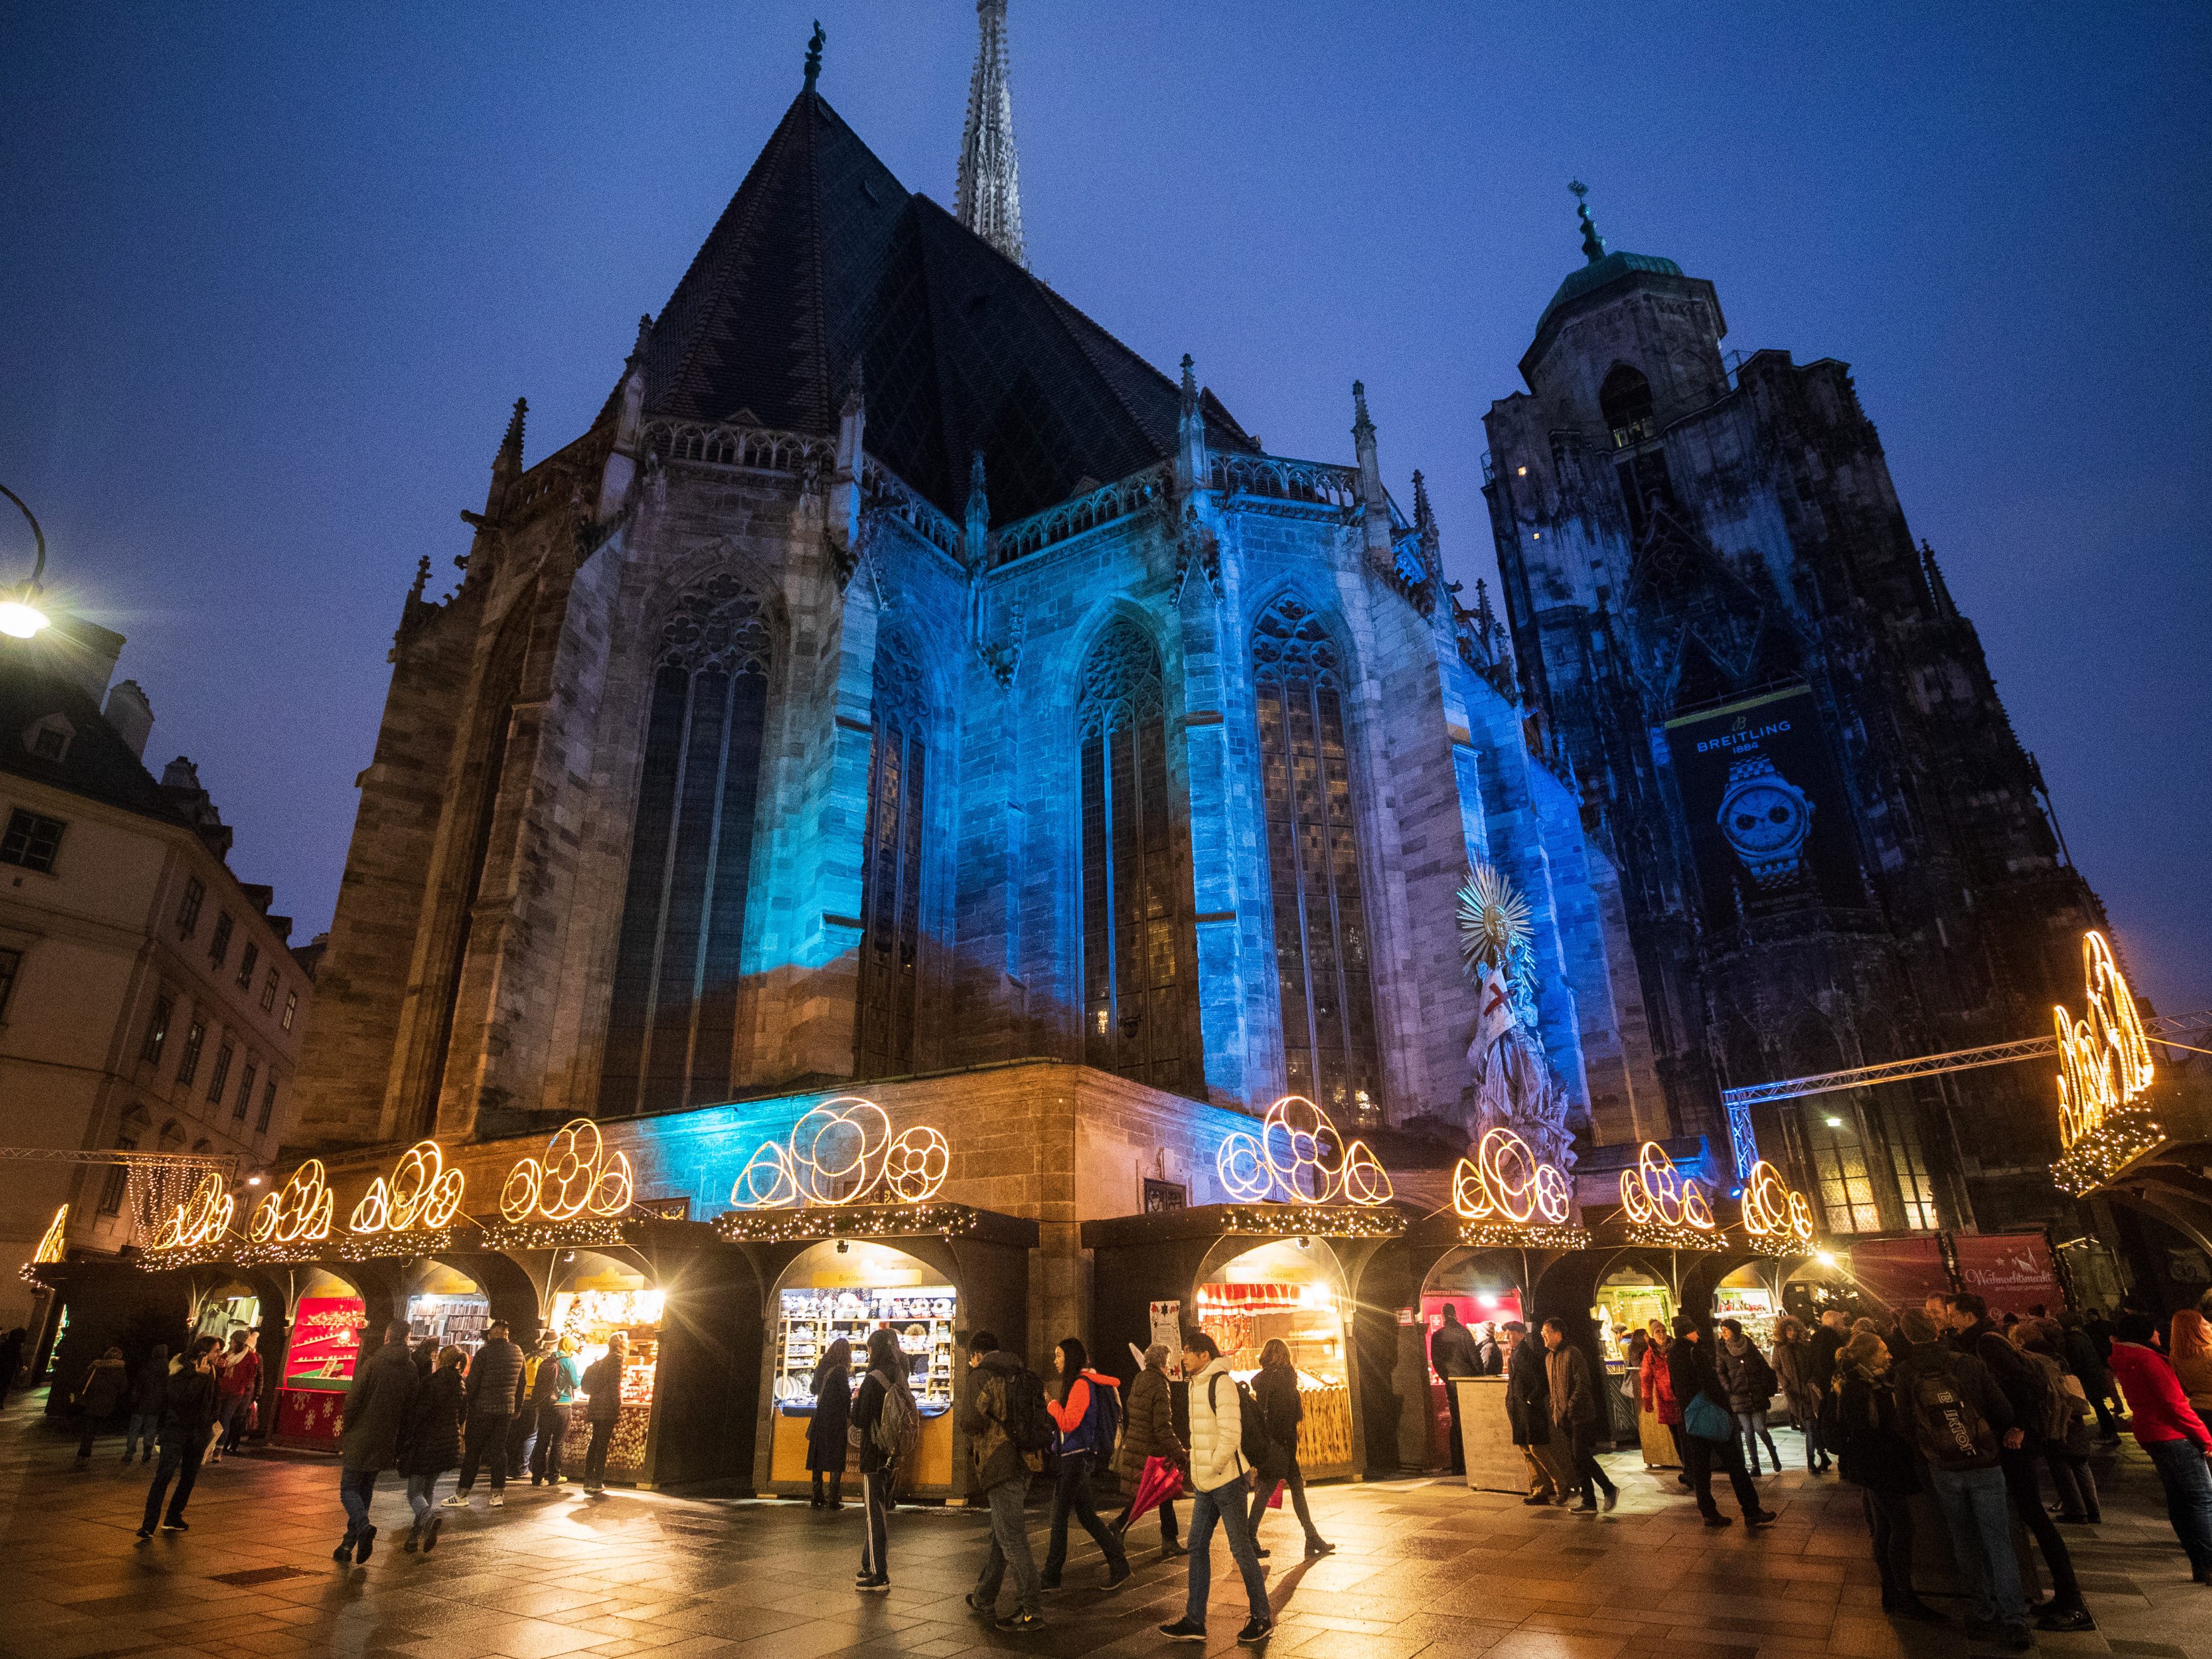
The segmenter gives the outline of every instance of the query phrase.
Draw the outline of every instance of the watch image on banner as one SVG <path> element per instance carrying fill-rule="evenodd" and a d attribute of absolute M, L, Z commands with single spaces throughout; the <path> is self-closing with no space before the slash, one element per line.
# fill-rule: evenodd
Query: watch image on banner
<path fill-rule="evenodd" d="M 1703 890 L 1717 913 L 1720 896 L 1733 891 L 1745 907 L 1802 896 L 1846 907 L 1866 902 L 1852 847 L 1848 804 L 1830 757 L 1810 687 L 1801 685 L 1667 721 L 1665 730 Z"/>

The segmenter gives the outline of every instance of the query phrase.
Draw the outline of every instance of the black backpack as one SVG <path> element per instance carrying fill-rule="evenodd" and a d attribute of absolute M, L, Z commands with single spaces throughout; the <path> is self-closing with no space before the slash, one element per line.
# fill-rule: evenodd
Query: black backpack
<path fill-rule="evenodd" d="M 1004 1387 L 1004 1426 L 1012 1445 L 1024 1455 L 1046 1453 L 1055 1444 L 1056 1426 L 1048 1410 L 1041 1377 L 1025 1366 L 1007 1376 Z"/>
<path fill-rule="evenodd" d="M 1240 1418 L 1239 1454 L 1244 1462 L 1255 1471 L 1276 1462 L 1275 1447 L 1269 1436 L 1264 1417 L 1255 1395 L 1247 1384 L 1240 1381 L 1234 1383 L 1238 1398 Z M 1218 1373 L 1208 1378 L 1207 1404 L 1218 1420 L 1216 1387 L 1223 1374 Z"/>
<path fill-rule="evenodd" d="M 1905 1397 L 1915 1444 L 1932 1467 L 1953 1472 L 1994 1466 L 1997 1461 L 1997 1438 L 1985 1418 L 1959 1385 L 1954 1362 L 1948 1358 L 1934 1358 L 1914 1364 Z"/>

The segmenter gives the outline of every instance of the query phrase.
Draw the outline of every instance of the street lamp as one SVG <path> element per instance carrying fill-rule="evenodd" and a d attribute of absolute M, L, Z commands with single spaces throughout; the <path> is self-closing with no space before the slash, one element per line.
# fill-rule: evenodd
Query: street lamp
<path fill-rule="evenodd" d="M 35 562 L 31 577 L 17 588 L 0 587 L 0 634 L 20 639 L 31 639 L 49 624 L 50 618 L 36 605 L 46 558 L 43 532 L 28 507 L 12 490 L 0 485 L 0 492 L 16 505 L 32 527 L 36 543 Z"/>

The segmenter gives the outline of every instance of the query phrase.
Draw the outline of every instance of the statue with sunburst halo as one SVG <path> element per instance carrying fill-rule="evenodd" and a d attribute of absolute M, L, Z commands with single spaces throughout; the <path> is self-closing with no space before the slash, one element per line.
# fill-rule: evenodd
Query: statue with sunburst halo
<path fill-rule="evenodd" d="M 1571 1100 L 1547 1063 L 1538 1035 L 1532 911 L 1508 877 L 1486 862 L 1477 862 L 1456 896 L 1462 965 L 1475 982 L 1477 1014 L 1467 1057 L 1474 1079 L 1478 1134 L 1492 1127 L 1506 1127 L 1520 1135 L 1542 1160 L 1570 1170 L 1573 1165 L 1572 1137 L 1566 1122 Z"/>

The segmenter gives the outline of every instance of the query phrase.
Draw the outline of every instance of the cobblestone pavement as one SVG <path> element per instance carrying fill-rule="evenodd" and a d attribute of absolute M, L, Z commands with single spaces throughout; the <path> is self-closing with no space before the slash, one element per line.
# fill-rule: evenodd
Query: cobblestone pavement
<path fill-rule="evenodd" d="M 1000 1635 L 963 1607 L 986 1534 L 980 1516 L 944 1506 L 903 1509 L 893 1517 L 890 1593 L 855 1594 L 860 1514 L 817 1515 L 800 1504 L 510 1487 L 507 1508 L 452 1512 L 439 1550 L 427 1559 L 398 1550 L 407 1510 L 390 1476 L 375 1500 L 383 1536 L 369 1565 L 343 1570 L 330 1559 L 342 1527 L 332 1460 L 246 1455 L 204 1471 L 187 1515 L 191 1530 L 135 1544 L 146 1472 L 121 1467 L 119 1439 L 103 1440 L 89 1470 L 74 1469 L 74 1445 L 39 1420 L 37 1395 L 0 1414 L 0 1653 L 25 1659 L 106 1659 L 106 1656 L 422 1656 L 422 1659 L 652 1655 L 652 1659 L 932 1659 L 975 1650 L 1115 1656 L 1173 1652 L 1152 1627 L 1181 1613 L 1184 1564 L 1158 1559 L 1152 1522 L 1139 1522 L 1134 1577 L 1109 1594 L 1096 1548 L 1081 1540 L 1040 1636 Z M 1480 1654 L 1490 1659 L 1765 1659 L 1765 1656 L 1956 1656 L 1967 1647 L 1960 1629 L 1895 1631 L 1880 1614 L 1855 1492 L 1797 1470 L 1760 1483 L 1780 1522 L 1759 1533 L 1707 1531 L 1668 1476 L 1647 1475 L 1632 1451 L 1610 1460 L 1624 1498 L 1613 1513 L 1588 1517 L 1423 1479 L 1314 1489 L 1316 1518 L 1338 1553 L 1301 1564 L 1294 1520 L 1271 1518 L 1273 1655 L 1307 1659 L 1399 1659 Z M 2212 1659 L 2212 1592 L 2191 1585 L 2145 1459 L 2131 1443 L 2115 1456 L 2102 1528 L 2069 1528 L 2100 1632 L 2039 1638 L 2045 1650 Z M 1231 1652 L 1244 1616 L 1241 1588 L 1218 1548 L 1208 1650 Z"/>

